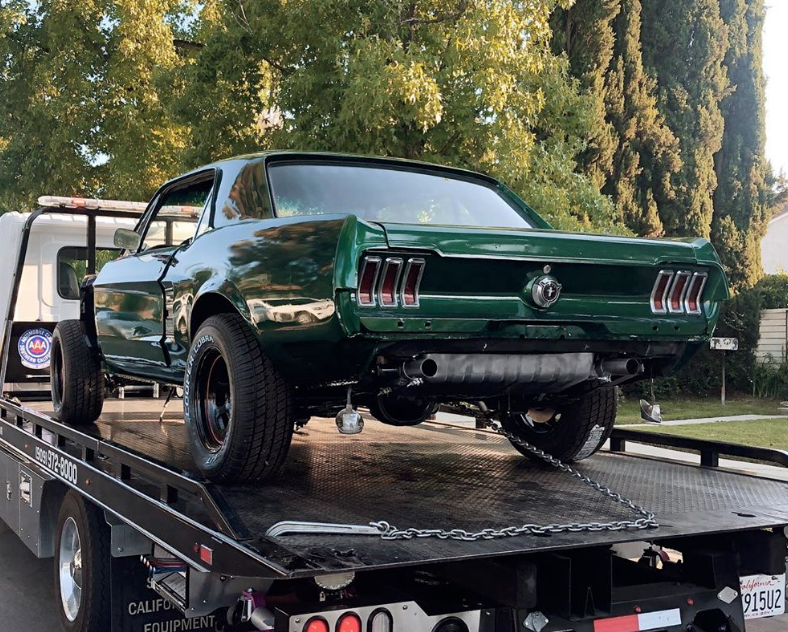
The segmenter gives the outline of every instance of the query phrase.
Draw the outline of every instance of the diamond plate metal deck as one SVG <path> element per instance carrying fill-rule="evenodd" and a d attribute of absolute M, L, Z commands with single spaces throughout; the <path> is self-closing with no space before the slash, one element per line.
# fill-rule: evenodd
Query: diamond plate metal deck
<path fill-rule="evenodd" d="M 503 438 L 488 432 L 429 423 L 413 428 L 392 428 L 370 419 L 361 435 L 340 436 L 331 420 L 314 419 L 294 437 L 287 464 L 279 476 L 261 485 L 225 486 L 217 490 L 249 535 L 249 546 L 262 549 L 266 530 L 279 521 L 290 520 L 363 524 L 384 519 L 397 527 L 482 529 L 527 523 L 604 522 L 634 517 L 628 511 L 569 476 L 521 457 Z M 300 574 L 304 560 L 327 571 L 403 565 L 676 537 L 788 524 L 788 483 L 686 464 L 602 452 L 577 465 L 582 472 L 656 513 L 660 528 L 643 531 L 565 533 L 474 542 L 434 540 L 384 541 L 374 536 L 281 536 L 275 541 L 293 553 L 292 573 Z M 161 402 L 130 400 L 107 402 L 106 413 L 91 432 L 179 470 L 192 471 L 179 404 L 174 402 L 163 423 L 157 422 Z"/>

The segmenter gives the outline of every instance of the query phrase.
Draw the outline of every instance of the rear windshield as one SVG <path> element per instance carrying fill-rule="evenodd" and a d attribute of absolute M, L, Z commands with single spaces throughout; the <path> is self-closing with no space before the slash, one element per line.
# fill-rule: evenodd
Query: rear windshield
<path fill-rule="evenodd" d="M 277 217 L 332 214 L 353 214 L 365 220 L 412 224 L 433 224 L 459 226 L 521 228 L 535 226 L 495 189 L 484 182 L 448 177 L 444 174 L 384 167 L 337 164 L 307 164 L 286 163 L 270 165 L 268 171 Z"/>

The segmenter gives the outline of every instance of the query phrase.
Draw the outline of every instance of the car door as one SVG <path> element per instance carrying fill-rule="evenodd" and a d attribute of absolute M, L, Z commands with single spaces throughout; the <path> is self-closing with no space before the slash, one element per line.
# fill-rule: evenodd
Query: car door
<path fill-rule="evenodd" d="M 209 171 L 179 180 L 169 185 L 156 196 L 135 230 L 140 236 L 138 247 L 116 260 L 106 264 L 94 282 L 94 300 L 96 327 L 100 348 L 109 368 L 118 372 L 157 379 L 167 379 L 169 362 L 164 336 L 165 300 L 161 281 L 179 249 L 193 239 L 198 222 L 210 199 L 213 188 L 214 172 Z"/>

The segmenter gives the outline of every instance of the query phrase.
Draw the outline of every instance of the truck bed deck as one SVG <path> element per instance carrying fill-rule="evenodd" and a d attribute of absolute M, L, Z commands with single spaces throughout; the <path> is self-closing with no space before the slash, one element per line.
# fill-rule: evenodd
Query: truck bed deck
<path fill-rule="evenodd" d="M 273 538 L 265 534 L 271 526 L 284 520 L 365 525 L 382 519 L 400 528 L 410 527 L 477 530 L 530 523 L 608 522 L 638 517 L 569 475 L 523 458 L 500 435 L 452 424 L 428 422 L 413 428 L 393 428 L 369 419 L 363 434 L 349 437 L 338 434 L 332 420 L 314 419 L 295 435 L 287 465 L 276 479 L 256 485 L 206 487 L 244 549 L 254 556 L 269 560 L 279 576 L 300 576 L 339 571 L 389 567 L 647 540 L 656 540 L 788 524 L 788 483 L 716 469 L 604 451 L 577 465 L 580 471 L 655 513 L 660 524 L 657 529 L 563 533 L 541 536 L 523 536 L 471 542 L 430 538 L 386 541 L 374 535 L 286 535 Z M 118 446 L 172 469 L 194 477 L 179 402 L 173 402 L 161 423 L 157 420 L 163 401 L 139 399 L 108 400 L 103 418 L 83 431 L 106 444 Z M 198 522 L 206 522 L 197 511 L 191 518 Z M 47 405 L 32 406 L 46 415 Z M 179 511 L 189 513 L 188 504 Z"/>

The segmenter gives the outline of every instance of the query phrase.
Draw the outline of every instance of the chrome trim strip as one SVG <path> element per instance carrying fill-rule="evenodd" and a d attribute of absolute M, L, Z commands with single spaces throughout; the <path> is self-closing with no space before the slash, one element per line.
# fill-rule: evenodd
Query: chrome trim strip
<path fill-rule="evenodd" d="M 699 315 L 703 313 L 702 306 L 702 298 L 706 283 L 708 279 L 708 273 L 702 272 L 697 272 L 693 274 L 691 281 L 689 281 L 688 290 L 685 297 L 684 304 L 686 314 Z M 694 310 L 690 310 L 689 303 L 690 290 L 696 283 L 700 283 L 700 287 L 697 296 L 697 308 Z"/>
<path fill-rule="evenodd" d="M 387 257 L 383 265 L 379 279 L 377 291 L 378 303 L 380 307 L 398 307 L 398 294 L 397 289 L 399 286 L 403 268 L 403 259 L 399 257 Z M 393 303 L 384 303 L 382 295 L 383 293 L 383 287 L 389 268 L 394 265 L 398 266 L 393 286 Z"/>
<path fill-rule="evenodd" d="M 680 314 L 684 313 L 684 303 L 692 274 L 691 272 L 685 271 L 678 271 L 675 275 L 671 287 L 667 304 L 668 312 L 672 314 Z M 680 294 L 678 302 L 679 306 L 676 310 L 672 308 L 672 302 L 673 294 L 680 279 L 686 279 L 686 280 Z"/>
<path fill-rule="evenodd" d="M 669 291 L 672 286 L 672 279 L 675 273 L 671 270 L 660 270 L 655 281 L 650 298 L 651 311 L 655 314 L 667 314 L 667 298 Z M 655 303 L 656 293 L 661 281 L 666 276 L 667 280 L 662 298 L 663 309 L 658 309 Z"/>
<path fill-rule="evenodd" d="M 420 304 L 420 296 L 419 294 L 420 286 L 426 263 L 425 259 L 421 258 L 410 258 L 407 262 L 402 278 L 401 286 L 399 291 L 400 303 L 404 308 L 418 308 Z M 405 292 L 405 285 L 411 270 L 414 265 L 418 265 L 419 267 L 418 275 L 416 279 L 414 291 L 415 303 L 406 305 L 404 296 Z"/>
<path fill-rule="evenodd" d="M 356 302 L 359 307 L 374 307 L 376 304 L 376 289 L 381 267 L 381 257 L 375 256 L 365 256 L 363 259 L 356 290 Z M 376 268 L 371 287 L 371 303 L 362 303 L 360 295 L 361 283 L 367 268 L 370 264 L 374 264 Z"/>

